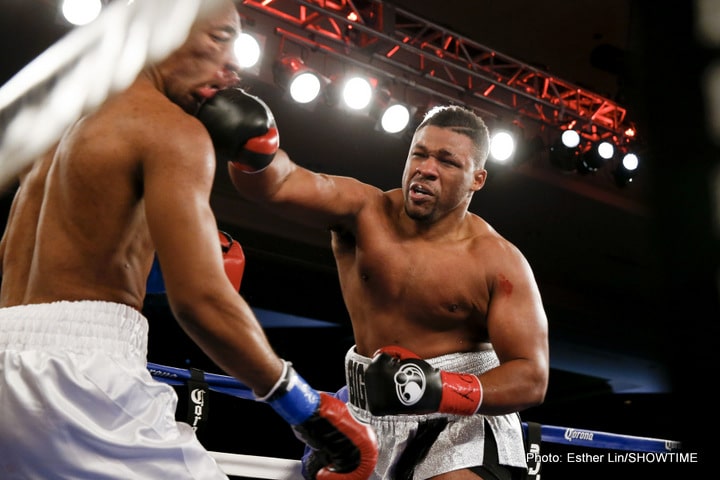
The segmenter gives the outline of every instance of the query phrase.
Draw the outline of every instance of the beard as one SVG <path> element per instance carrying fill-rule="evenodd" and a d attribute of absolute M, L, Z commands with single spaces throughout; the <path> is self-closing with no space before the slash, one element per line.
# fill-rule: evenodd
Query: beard
<path fill-rule="evenodd" d="M 425 204 L 422 207 L 412 204 L 412 202 L 406 199 L 406 201 L 404 205 L 404 209 L 407 216 L 413 220 L 423 223 L 432 221 L 434 217 L 435 207 L 430 207 L 424 208 Z"/>

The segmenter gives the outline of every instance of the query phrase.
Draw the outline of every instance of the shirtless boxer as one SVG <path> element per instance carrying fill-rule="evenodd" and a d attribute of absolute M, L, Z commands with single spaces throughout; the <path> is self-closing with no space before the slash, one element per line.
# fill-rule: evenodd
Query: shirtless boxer
<path fill-rule="evenodd" d="M 214 479 L 227 478 L 199 442 L 189 425 L 175 421 L 176 395 L 171 386 L 153 380 L 146 367 L 148 323 L 141 313 L 148 274 L 156 251 L 162 268 L 169 304 L 180 325 L 220 368 L 245 383 L 291 425 L 294 435 L 333 458 L 333 466 L 318 473 L 317 479 L 366 479 L 376 462 L 376 446 L 372 430 L 354 420 L 343 403 L 314 390 L 273 350 L 247 303 L 241 298 L 224 273 L 217 226 L 209 201 L 216 164 L 214 148 L 207 130 L 194 116 L 200 104 L 214 92 L 237 83 L 237 68 L 232 45 L 240 30 L 239 15 L 230 1 L 195 23 L 185 43 L 167 58 L 142 72 L 131 86 L 70 127 L 57 146 L 21 177 L 0 247 L 3 274 L 0 295 L 0 478 L 45 479 Z M 237 155 L 241 158 L 246 145 L 239 145 Z"/>
<path fill-rule="evenodd" d="M 346 367 L 350 407 L 355 416 L 374 425 L 378 438 L 380 455 L 373 479 L 518 479 L 525 473 L 526 465 L 519 411 L 542 403 L 547 390 L 549 370 L 547 320 L 532 269 L 520 251 L 480 217 L 467 211 L 473 194 L 485 186 L 489 131 L 480 117 L 456 105 L 430 110 L 413 136 L 400 187 L 386 192 L 352 178 L 314 173 L 293 163 L 282 149 L 269 164 L 257 163 L 253 175 L 231 162 L 228 170 L 240 195 L 294 221 L 330 230 L 340 283 L 354 331 L 355 346 L 347 353 Z M 312 472 L 325 462 L 317 452 L 307 457 L 306 471 Z"/>

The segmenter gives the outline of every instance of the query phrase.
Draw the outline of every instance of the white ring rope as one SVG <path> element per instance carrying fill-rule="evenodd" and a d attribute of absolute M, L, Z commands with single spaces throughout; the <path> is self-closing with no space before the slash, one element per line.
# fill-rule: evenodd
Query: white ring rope
<path fill-rule="evenodd" d="M 297 480 L 302 478 L 301 468 L 301 462 L 297 460 L 285 459 L 269 457 L 234 454 L 219 452 L 210 452 L 224 473 L 228 475 L 249 478 L 269 479 L 280 480 Z"/>
<path fill-rule="evenodd" d="M 184 42 L 191 27 L 198 15 L 205 14 L 220 5 L 220 0 L 116 0 L 107 6 L 95 21 L 72 30 L 22 69 L 0 88 L 0 189 L 5 188 L 21 170 L 43 153 L 59 139 L 66 128 L 81 116 L 94 110 L 111 95 L 128 87 L 142 68 L 167 56 Z"/>

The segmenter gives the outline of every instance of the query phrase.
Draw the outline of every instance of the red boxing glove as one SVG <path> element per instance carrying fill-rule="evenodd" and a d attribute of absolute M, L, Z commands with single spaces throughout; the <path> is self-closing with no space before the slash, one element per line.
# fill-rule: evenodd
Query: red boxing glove
<path fill-rule="evenodd" d="M 228 161 L 236 168 L 245 172 L 257 172 L 268 166 L 273 159 L 279 147 L 279 135 L 273 115 L 268 106 L 260 98 L 248 94 L 239 88 L 229 88 L 218 92 L 201 106 L 196 116 L 201 121 L 210 134 L 218 159 Z"/>
<path fill-rule="evenodd" d="M 365 381 L 367 392 L 369 411 L 375 415 L 418 414 L 437 412 L 464 415 L 474 415 L 478 410 L 482 401 L 482 386 L 478 377 L 473 374 L 449 372 L 435 368 L 412 352 L 404 348 L 396 346 L 388 346 L 375 351 L 372 362 L 365 371 Z"/>
<path fill-rule="evenodd" d="M 222 251 L 225 271 L 235 290 L 239 292 L 245 265 L 245 259 L 243 250 L 240 244 L 236 241 L 227 233 L 219 230 L 218 232 Z"/>
<path fill-rule="evenodd" d="M 368 480 L 376 466 L 378 455 L 377 439 L 373 428 L 358 421 L 352 416 L 344 402 L 326 393 L 316 391 L 296 372 L 289 363 L 285 361 L 285 367 L 282 375 L 267 395 L 256 399 L 267 403 L 286 421 L 292 426 L 294 434 L 317 454 L 318 458 L 317 468 L 305 478 L 321 480 Z"/>
<path fill-rule="evenodd" d="M 302 424 L 293 427 L 295 434 L 312 448 L 316 450 L 320 463 L 325 466 L 309 478 L 320 480 L 367 480 L 372 474 L 376 465 L 378 455 L 377 442 L 374 432 L 370 427 L 355 420 L 349 412 L 345 403 L 325 393 L 320 393 L 320 403 L 316 414 Z"/>

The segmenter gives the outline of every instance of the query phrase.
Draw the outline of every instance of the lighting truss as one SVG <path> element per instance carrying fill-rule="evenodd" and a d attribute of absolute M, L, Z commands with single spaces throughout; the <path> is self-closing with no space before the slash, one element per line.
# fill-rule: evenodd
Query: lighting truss
<path fill-rule="evenodd" d="M 378 1 L 325 0 L 243 0 L 241 4 L 276 18 L 275 35 L 366 68 L 428 94 L 484 111 L 491 105 L 559 129 L 572 125 L 586 137 L 628 139 L 627 131 L 636 129 L 627 118 L 627 110 L 614 101 L 503 54 L 391 4 Z"/>

